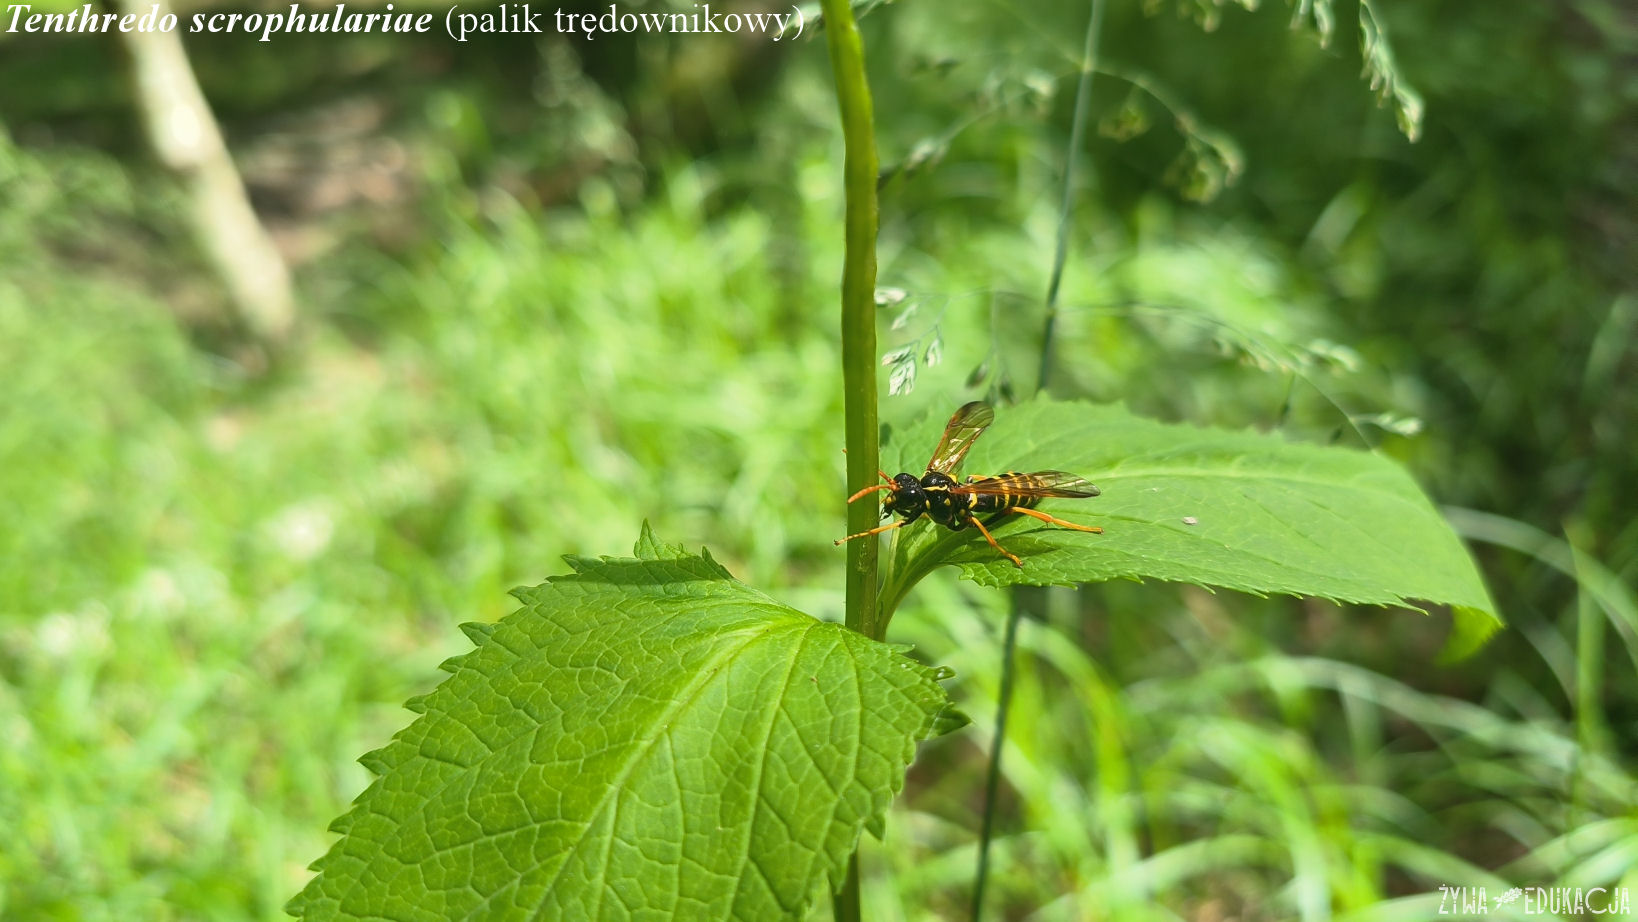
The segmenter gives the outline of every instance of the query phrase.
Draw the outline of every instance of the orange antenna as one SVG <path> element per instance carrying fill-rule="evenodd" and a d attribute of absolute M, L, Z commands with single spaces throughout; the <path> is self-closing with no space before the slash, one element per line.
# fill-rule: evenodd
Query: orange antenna
<path fill-rule="evenodd" d="M 888 483 L 880 484 L 865 488 L 849 497 L 847 501 L 850 504 L 870 493 L 883 490 L 897 491 L 898 485 L 884 472 L 878 469 L 878 475 Z"/>
<path fill-rule="evenodd" d="M 848 498 L 848 503 L 850 504 L 863 497 L 871 493 L 884 490 L 889 491 L 895 491 L 898 489 L 896 484 L 889 483 L 871 486 L 859 491 Z"/>

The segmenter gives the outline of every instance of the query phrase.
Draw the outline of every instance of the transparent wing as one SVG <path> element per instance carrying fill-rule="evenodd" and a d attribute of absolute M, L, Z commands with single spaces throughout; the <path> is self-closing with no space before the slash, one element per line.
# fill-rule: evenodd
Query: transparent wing
<path fill-rule="evenodd" d="M 983 431 L 993 423 L 994 411 L 989 405 L 981 401 L 973 401 L 959 408 L 951 418 L 927 466 L 927 470 L 951 474 L 961 462 L 972 445 Z"/>
<path fill-rule="evenodd" d="M 1049 498 L 1089 498 L 1101 494 L 1097 487 L 1078 475 L 1061 471 L 1043 471 L 1030 473 L 1010 473 L 993 476 L 976 476 L 950 490 L 954 494 L 983 495 L 1004 495 Z"/>

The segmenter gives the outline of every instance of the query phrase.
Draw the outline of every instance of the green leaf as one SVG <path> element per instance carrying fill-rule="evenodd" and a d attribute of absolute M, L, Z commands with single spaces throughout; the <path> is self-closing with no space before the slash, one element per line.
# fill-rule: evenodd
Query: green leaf
<path fill-rule="evenodd" d="M 574 573 L 516 593 L 524 606 L 494 627 L 469 631 L 477 649 L 450 661 L 451 678 L 412 705 L 421 715 L 386 747 L 360 760 L 380 776 L 333 828 L 344 835 L 314 867 L 318 874 L 288 908 L 305 919 L 770 919 L 801 917 L 824 877 L 838 883 L 863 826 L 877 828 L 919 740 L 964 723 L 937 682 L 948 673 L 919 665 L 888 646 L 788 608 L 734 580 L 710 555 L 694 556 L 657 541 L 645 526 L 635 559 L 570 559 Z"/>
<path fill-rule="evenodd" d="M 1059 469 L 1082 475 L 1102 488 L 1099 498 L 1044 500 L 1039 509 L 1069 521 L 1103 527 L 1103 535 L 1073 531 L 1010 514 L 991 531 L 1003 547 L 1025 559 L 1021 570 L 995 552 L 974 529 L 954 533 L 927 521 L 898 532 L 885 597 L 892 606 L 914 582 L 938 565 L 953 564 L 982 585 L 1063 584 L 1125 578 L 1154 578 L 1263 594 L 1284 593 L 1358 603 L 1419 607 L 1418 602 L 1446 603 L 1456 609 L 1456 626 L 1445 655 L 1472 652 L 1502 621 L 1461 541 L 1403 469 L 1382 455 L 1348 449 L 1292 443 L 1273 435 L 1165 424 L 1137 417 L 1120 407 L 1041 399 L 999 412 L 995 424 L 971 450 L 963 469 L 970 473 Z M 882 454 L 889 470 L 922 471 L 945 420 L 935 415 L 916 424 Z"/>

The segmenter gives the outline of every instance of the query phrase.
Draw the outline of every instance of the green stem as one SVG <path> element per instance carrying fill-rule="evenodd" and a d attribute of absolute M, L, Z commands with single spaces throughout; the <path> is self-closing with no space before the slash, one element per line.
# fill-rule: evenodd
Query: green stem
<path fill-rule="evenodd" d="M 1046 299 L 1046 315 L 1038 373 L 1038 390 L 1046 390 L 1052 364 L 1053 346 L 1058 310 L 1058 293 L 1067 257 L 1075 190 L 1074 175 L 1089 113 L 1092 79 L 1097 68 L 1096 51 L 1103 10 L 1102 0 L 1091 0 L 1088 26 L 1085 35 L 1071 131 L 1066 157 L 1055 253 Z"/>
<path fill-rule="evenodd" d="M 998 794 L 1001 756 L 1003 749 L 1005 720 L 1008 715 L 1013 684 L 1011 672 L 1013 648 L 1016 644 L 1020 605 L 1016 602 L 1009 611 L 1004 642 L 1005 657 L 997 707 L 997 727 L 987 765 L 981 826 L 979 858 L 969 917 L 976 921 L 981 919 L 989 866 L 989 845 L 993 836 L 994 807 Z"/>
<path fill-rule="evenodd" d="M 972 533 L 954 532 L 943 528 L 929 527 L 930 522 L 913 529 L 898 529 L 889 543 L 891 553 L 882 582 L 878 612 L 879 622 L 884 633 L 893 615 L 912 589 L 925 577 L 947 561 L 950 555 Z"/>
<path fill-rule="evenodd" d="M 848 0 L 821 0 L 831 64 L 836 83 L 845 150 L 844 183 L 846 206 L 841 328 L 848 488 L 850 493 L 873 484 L 879 464 L 875 326 L 876 238 L 878 222 L 877 183 L 878 168 L 871 102 L 860 36 Z M 868 538 L 847 543 L 846 590 L 846 626 L 874 639 L 881 639 L 885 624 L 878 622 L 877 578 L 879 541 Z M 857 852 L 849 860 L 846 881 L 833 900 L 834 918 L 840 922 L 857 922 L 861 917 Z M 876 502 L 857 502 L 848 507 L 848 531 L 853 534 L 873 528 L 878 519 Z"/>
<path fill-rule="evenodd" d="M 877 207 L 876 186 L 878 167 L 872 120 L 872 105 L 865 71 L 862 43 L 847 0 L 823 0 L 822 6 L 832 68 L 835 76 L 845 145 L 846 251 L 842 285 L 842 344 L 848 491 L 856 491 L 875 483 L 879 457 L 876 370 L 875 307 Z M 860 539 L 847 544 L 846 626 L 881 640 L 877 614 L 878 541 Z M 848 512 L 848 533 L 863 532 L 875 526 L 878 516 L 876 503 L 853 503 Z"/>
<path fill-rule="evenodd" d="M 859 884 L 859 872 L 858 855 L 856 851 L 849 859 L 845 879 L 841 888 L 833 897 L 833 917 L 836 922 L 858 922 L 862 917 Z"/>
<path fill-rule="evenodd" d="M 1045 303 L 1045 318 L 1038 372 L 1037 391 L 1045 391 L 1050 378 L 1061 282 L 1067 259 L 1075 192 L 1075 169 L 1084 140 L 1085 128 L 1090 109 L 1092 79 L 1097 67 L 1096 55 L 1103 11 L 1103 0 L 1090 0 L 1089 19 L 1085 35 L 1071 131 L 1065 158 L 1063 184 L 1055 252 Z M 989 855 L 1003 749 L 1014 681 L 1014 663 L 1018 629 L 1025 603 L 1022 587 L 1013 593 L 1005 629 L 998 696 L 995 718 L 995 733 L 986 772 L 977 868 L 970 912 L 973 922 L 981 920 L 989 867 Z"/>

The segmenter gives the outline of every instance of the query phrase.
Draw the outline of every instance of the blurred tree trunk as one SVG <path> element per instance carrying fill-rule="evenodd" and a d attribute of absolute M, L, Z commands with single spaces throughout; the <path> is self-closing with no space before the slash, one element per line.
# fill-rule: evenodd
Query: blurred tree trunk
<path fill-rule="evenodd" d="M 237 315 L 253 335 L 265 345 L 274 346 L 286 339 L 294 323 L 294 301 L 288 269 L 254 212 L 213 115 L 201 91 L 177 32 L 120 32 L 131 59 L 138 106 L 149 142 L 162 163 L 185 183 L 192 207 L 191 219 L 196 236 L 226 288 Z M 114 0 L 121 14 L 142 14 L 151 8 L 152 0 Z M 169 11 L 162 3 L 160 15 Z"/>

